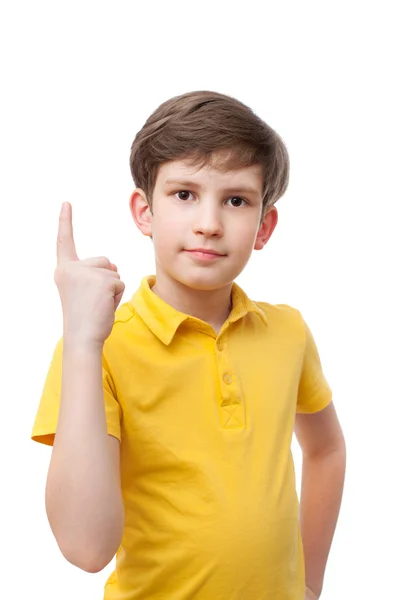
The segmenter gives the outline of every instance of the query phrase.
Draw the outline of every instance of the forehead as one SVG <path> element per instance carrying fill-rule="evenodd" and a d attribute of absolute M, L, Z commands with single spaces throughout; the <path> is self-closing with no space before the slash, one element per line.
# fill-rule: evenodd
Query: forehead
<path fill-rule="evenodd" d="M 201 167 L 192 165 L 189 160 L 182 159 L 167 162 L 162 164 L 159 169 L 157 177 L 157 184 L 162 185 L 166 185 L 169 179 L 177 180 L 192 181 L 195 183 L 208 183 L 222 186 L 229 185 L 230 187 L 241 184 L 242 185 L 247 184 L 255 186 L 261 190 L 263 185 L 263 170 L 262 165 L 258 164 L 240 168 L 226 170 L 217 167 L 211 163 Z"/>

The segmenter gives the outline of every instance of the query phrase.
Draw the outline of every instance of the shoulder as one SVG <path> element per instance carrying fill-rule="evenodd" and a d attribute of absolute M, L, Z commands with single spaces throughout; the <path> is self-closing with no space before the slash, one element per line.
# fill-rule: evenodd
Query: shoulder
<path fill-rule="evenodd" d="M 130 301 L 128 301 L 119 306 L 115 312 L 114 319 L 114 323 L 110 334 L 104 344 L 104 354 L 113 353 L 117 352 L 126 345 L 126 341 L 134 336 L 137 329 L 138 323 L 140 320 Z"/>
<path fill-rule="evenodd" d="M 117 308 L 114 318 L 114 322 L 112 331 L 109 338 L 117 338 L 121 335 L 125 336 L 125 332 L 134 328 L 138 321 L 137 314 L 130 300 L 123 304 Z"/>
<path fill-rule="evenodd" d="M 300 311 L 296 308 L 290 305 L 282 303 L 274 304 L 262 301 L 253 301 L 254 303 L 264 315 L 268 323 L 269 324 L 281 323 L 286 323 L 303 328 L 303 318 Z"/>
<path fill-rule="evenodd" d="M 115 313 L 114 325 L 119 324 L 124 324 L 135 319 L 136 315 L 133 305 L 131 301 L 127 301 L 118 307 Z"/>

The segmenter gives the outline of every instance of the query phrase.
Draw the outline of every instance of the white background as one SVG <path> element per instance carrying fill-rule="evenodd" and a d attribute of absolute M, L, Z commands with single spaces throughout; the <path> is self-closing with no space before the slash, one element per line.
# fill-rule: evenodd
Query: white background
<path fill-rule="evenodd" d="M 59 209 L 64 199 L 72 203 L 76 247 L 80 257 L 106 255 L 117 265 L 126 289 L 121 304 L 132 296 L 144 275 L 155 272 L 151 242 L 138 231 L 130 214 L 128 202 L 133 186 L 128 165 L 131 141 L 151 112 L 165 99 L 189 91 L 207 89 L 232 95 L 249 105 L 282 135 L 291 158 L 291 186 L 277 205 L 280 222 L 263 252 L 256 252 L 237 281 L 254 300 L 289 304 L 299 309 L 312 329 L 347 442 L 348 461 L 344 499 L 325 577 L 323 600 L 397 598 L 400 522 L 398 419 L 399 415 L 399 193 L 399 41 L 395 2 L 172 2 L 37 2 L 2 2 L 0 15 L 1 95 L 0 177 L 1 305 L 1 491 L 0 597 L 8 600 L 34 598 L 45 600 L 102 600 L 103 587 L 113 563 L 99 574 L 88 574 L 69 564 L 60 553 L 45 516 L 44 490 L 51 449 L 30 441 L 30 434 L 53 349 L 62 332 L 61 304 L 53 278 Z M 293 445 L 300 490 L 301 460 L 296 440 Z"/>

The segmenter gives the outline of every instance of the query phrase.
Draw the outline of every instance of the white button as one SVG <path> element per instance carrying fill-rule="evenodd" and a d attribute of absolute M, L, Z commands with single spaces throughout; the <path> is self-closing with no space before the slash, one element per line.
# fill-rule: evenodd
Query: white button
<path fill-rule="evenodd" d="M 225 373 L 223 377 L 223 381 L 227 384 L 230 384 L 232 382 L 232 378 L 230 374 L 229 373 Z"/>

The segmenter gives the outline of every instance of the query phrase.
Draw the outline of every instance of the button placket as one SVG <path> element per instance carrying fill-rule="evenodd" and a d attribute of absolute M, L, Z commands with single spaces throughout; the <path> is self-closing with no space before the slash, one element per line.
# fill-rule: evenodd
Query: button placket
<path fill-rule="evenodd" d="M 232 382 L 232 376 L 227 372 L 226 371 L 223 375 L 223 380 L 225 384 L 230 385 Z"/>
<path fill-rule="evenodd" d="M 226 342 L 221 339 L 216 342 L 217 351 L 216 349 L 218 372 L 218 376 L 221 382 L 221 390 L 223 398 L 226 403 L 229 399 L 231 393 L 228 386 L 232 383 L 232 377 L 228 359 L 228 353 L 223 351 L 226 346 Z"/>
<path fill-rule="evenodd" d="M 232 370 L 232 366 L 229 362 L 229 353 L 222 351 L 226 346 L 226 342 L 219 339 L 216 344 L 216 351 L 218 374 L 220 383 L 221 397 L 221 402 L 219 406 L 220 422 L 223 429 L 230 429 L 243 428 L 245 425 L 245 418 L 243 402 L 240 387 L 236 381 Z"/>

